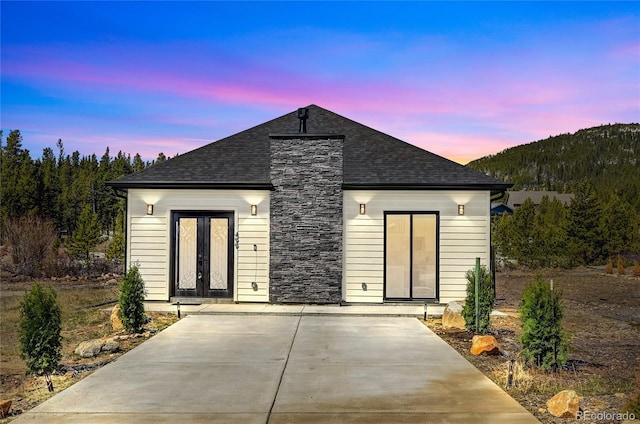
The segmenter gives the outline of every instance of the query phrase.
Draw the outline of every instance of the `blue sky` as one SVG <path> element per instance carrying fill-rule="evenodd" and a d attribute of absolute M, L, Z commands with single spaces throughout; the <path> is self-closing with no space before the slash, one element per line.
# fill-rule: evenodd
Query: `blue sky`
<path fill-rule="evenodd" d="M 108 145 L 112 154 L 120 150 L 152 159 L 161 151 L 171 157 L 313 103 L 461 163 L 520 144 L 605 123 L 640 121 L 640 2 L 109 2 L 1 2 L 1 129 L 21 129 L 25 146 L 36 156 L 62 138 L 66 151 L 101 155 Z"/>

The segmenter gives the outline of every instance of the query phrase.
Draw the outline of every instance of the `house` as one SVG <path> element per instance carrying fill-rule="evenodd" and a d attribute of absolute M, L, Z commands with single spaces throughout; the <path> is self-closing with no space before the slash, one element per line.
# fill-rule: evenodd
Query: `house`
<path fill-rule="evenodd" d="M 568 193 L 559 193 L 556 191 L 531 191 L 525 190 L 523 191 L 512 191 L 508 192 L 507 206 L 511 208 L 512 210 L 522 205 L 527 199 L 531 199 L 534 205 L 539 205 L 543 197 L 547 196 L 550 200 L 557 199 L 563 203 L 566 207 L 572 200 L 575 195 Z"/>
<path fill-rule="evenodd" d="M 137 264 L 145 282 L 147 300 L 167 301 L 175 297 L 222 298 L 237 302 L 304 303 L 375 303 L 405 301 L 444 302 L 465 297 L 466 281 L 465 272 L 473 267 L 477 256 L 488 266 L 490 253 L 490 198 L 511 186 L 313 104 L 110 183 L 112 187 L 127 193 L 126 235 L 127 243 L 126 264 Z"/>

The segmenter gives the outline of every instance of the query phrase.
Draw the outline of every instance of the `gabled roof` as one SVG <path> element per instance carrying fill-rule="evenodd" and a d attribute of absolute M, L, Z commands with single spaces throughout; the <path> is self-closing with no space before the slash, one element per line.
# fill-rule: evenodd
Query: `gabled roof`
<path fill-rule="evenodd" d="M 308 134 L 332 134 L 344 136 L 344 189 L 488 189 L 495 192 L 505 190 L 512 185 L 505 183 L 344 117 L 315 105 L 310 105 L 307 123 Z M 237 188 L 272 189 L 270 178 L 270 135 L 292 134 L 297 132 L 299 124 L 296 110 L 278 118 L 225 138 L 107 184 L 117 188 Z"/>

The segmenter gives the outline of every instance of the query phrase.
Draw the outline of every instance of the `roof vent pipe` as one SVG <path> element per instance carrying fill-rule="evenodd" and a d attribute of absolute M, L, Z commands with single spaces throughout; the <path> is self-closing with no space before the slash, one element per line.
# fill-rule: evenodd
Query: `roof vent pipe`
<path fill-rule="evenodd" d="M 297 112 L 298 119 L 300 120 L 299 125 L 299 133 L 307 133 L 306 120 L 308 119 L 309 115 L 309 109 L 307 108 L 299 108 Z"/>

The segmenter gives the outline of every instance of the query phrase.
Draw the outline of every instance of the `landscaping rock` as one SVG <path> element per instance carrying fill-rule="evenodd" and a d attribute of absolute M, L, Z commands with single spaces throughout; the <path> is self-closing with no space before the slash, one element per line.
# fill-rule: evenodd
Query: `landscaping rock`
<path fill-rule="evenodd" d="M 496 355 L 500 353 L 500 349 L 498 344 L 496 340 L 493 336 L 487 335 L 475 335 L 472 339 L 472 346 L 470 350 L 471 354 L 475 356 L 485 353 L 488 355 Z"/>
<path fill-rule="evenodd" d="M 4 418 L 7 417 L 10 411 L 12 403 L 12 400 L 0 400 L 0 418 Z"/>
<path fill-rule="evenodd" d="M 121 309 L 119 304 L 116 304 L 113 308 L 110 316 L 111 322 L 112 327 L 115 332 L 122 331 L 124 328 L 122 321 L 120 317 L 120 313 Z"/>
<path fill-rule="evenodd" d="M 113 338 L 107 339 L 97 339 L 80 343 L 80 345 L 75 349 L 75 353 L 85 358 L 88 358 L 96 356 L 102 352 L 112 352 L 118 349 L 119 345 L 117 341 Z"/>
<path fill-rule="evenodd" d="M 546 404 L 549 412 L 556 417 L 565 418 L 576 418 L 579 410 L 580 398 L 574 390 L 563 390 L 548 400 Z"/>
<path fill-rule="evenodd" d="M 75 350 L 75 353 L 85 358 L 93 357 L 99 354 L 101 350 L 104 343 L 102 340 L 98 339 L 99 340 L 94 340 L 82 342 L 79 345 Z"/>
<path fill-rule="evenodd" d="M 107 339 L 104 343 L 101 349 L 102 352 L 112 352 L 118 350 L 119 346 L 118 342 L 112 338 L 111 339 Z"/>
<path fill-rule="evenodd" d="M 462 315 L 463 305 L 464 301 L 453 301 L 448 303 L 444 310 L 442 318 L 442 324 L 443 328 L 447 329 L 452 328 L 465 330 L 465 321 Z"/>
<path fill-rule="evenodd" d="M 108 280 L 104 283 L 104 285 L 105 287 L 118 286 L 119 284 L 118 280 L 113 278 Z"/>

